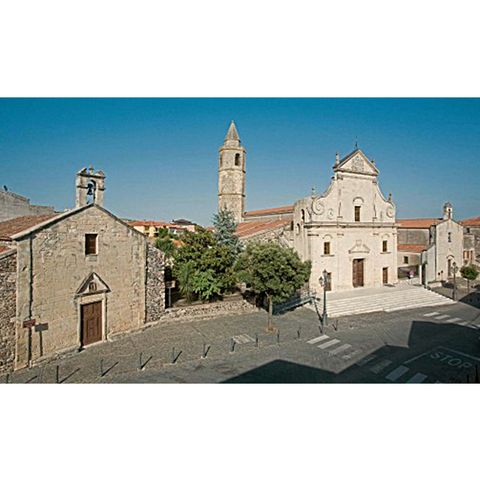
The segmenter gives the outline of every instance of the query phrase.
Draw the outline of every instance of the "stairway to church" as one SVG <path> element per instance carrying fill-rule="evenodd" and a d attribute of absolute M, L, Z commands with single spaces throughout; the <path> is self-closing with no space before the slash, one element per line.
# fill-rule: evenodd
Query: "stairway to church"
<path fill-rule="evenodd" d="M 395 287 L 387 287 L 376 289 L 353 290 L 352 292 L 332 292 L 327 294 L 327 304 L 329 317 L 338 317 L 342 316 L 383 311 L 388 312 L 417 308 L 447 305 L 455 303 L 450 299 L 420 286 L 404 285 Z M 316 302 L 318 310 L 321 312 L 323 308 L 323 298 L 317 298 Z M 307 307 L 316 310 L 314 305 L 308 304 Z"/>

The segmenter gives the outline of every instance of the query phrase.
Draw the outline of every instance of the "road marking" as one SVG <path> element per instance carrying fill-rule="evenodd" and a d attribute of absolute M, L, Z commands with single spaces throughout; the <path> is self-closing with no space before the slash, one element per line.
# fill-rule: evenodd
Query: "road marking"
<path fill-rule="evenodd" d="M 323 349 L 329 348 L 329 347 L 341 342 L 337 339 L 333 339 L 329 341 L 318 346 L 318 348 Z"/>
<path fill-rule="evenodd" d="M 443 320 L 450 317 L 450 315 L 447 315 L 443 314 L 445 315 L 440 315 L 435 317 L 435 319 L 439 320 Z"/>
<path fill-rule="evenodd" d="M 306 342 L 309 344 L 313 344 L 312 345 L 316 343 L 320 342 L 329 338 L 329 336 L 327 335 L 323 335 L 319 337 L 317 337 Z"/>
<path fill-rule="evenodd" d="M 393 362 L 389 360 L 383 360 L 379 362 L 372 367 L 370 369 L 371 372 L 377 374 L 379 373 L 387 367 Z"/>
<path fill-rule="evenodd" d="M 468 321 L 464 321 L 457 324 L 463 326 L 468 324 L 470 322 Z"/>
<path fill-rule="evenodd" d="M 445 347 L 440 346 L 439 348 L 452 352 L 465 357 L 475 360 L 476 362 L 480 362 L 480 358 L 474 356 L 461 352 Z"/>
<path fill-rule="evenodd" d="M 425 314 L 424 313 L 424 317 L 430 317 L 436 315 L 440 314 L 438 313 L 440 312 L 433 312 Z"/>
<path fill-rule="evenodd" d="M 356 350 L 348 354 L 342 356 L 343 359 L 348 360 L 352 358 L 354 356 L 362 352 L 360 350 Z"/>
<path fill-rule="evenodd" d="M 377 357 L 375 356 L 377 355 L 370 355 L 362 359 L 357 362 L 356 361 L 356 365 L 361 366 L 365 365 L 367 363 Z"/>
<path fill-rule="evenodd" d="M 446 323 L 455 323 L 461 320 L 461 318 L 457 317 L 453 318 L 451 318 L 447 320 L 446 319 Z"/>
<path fill-rule="evenodd" d="M 332 353 L 330 354 L 336 355 L 352 347 L 351 346 L 350 344 L 344 344 L 329 352 Z"/>
<path fill-rule="evenodd" d="M 416 373 L 414 376 L 409 379 L 406 383 L 422 383 L 428 378 L 427 375 L 425 375 L 421 373 Z"/>
<path fill-rule="evenodd" d="M 242 336 L 246 337 L 249 341 L 253 342 L 256 340 L 250 336 L 251 335 L 246 334 Z"/>
<path fill-rule="evenodd" d="M 405 366 L 399 366 L 388 374 L 385 378 L 391 381 L 395 381 L 408 371 L 409 371 L 409 368 Z"/>
<path fill-rule="evenodd" d="M 253 341 L 253 339 L 247 335 L 243 334 L 235 336 L 233 338 L 236 343 L 241 344 L 250 343 L 248 342 Z"/>
<path fill-rule="evenodd" d="M 471 324 L 467 326 L 470 328 L 477 329 L 480 329 L 480 326 L 475 324 Z"/>

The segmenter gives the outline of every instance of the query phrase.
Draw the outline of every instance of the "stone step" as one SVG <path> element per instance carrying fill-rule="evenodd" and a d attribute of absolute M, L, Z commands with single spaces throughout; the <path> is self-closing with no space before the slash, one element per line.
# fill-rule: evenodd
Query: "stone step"
<path fill-rule="evenodd" d="M 328 311 L 329 317 L 336 317 L 355 314 L 384 311 L 389 312 L 402 310 L 406 309 L 445 305 L 454 303 L 451 299 L 420 287 L 411 287 L 387 292 L 383 292 L 378 294 L 359 296 L 348 298 L 333 299 L 327 300 Z M 321 312 L 323 308 L 323 302 L 320 300 L 316 302 L 318 310 Z M 307 307 L 315 310 L 314 304 Z"/>

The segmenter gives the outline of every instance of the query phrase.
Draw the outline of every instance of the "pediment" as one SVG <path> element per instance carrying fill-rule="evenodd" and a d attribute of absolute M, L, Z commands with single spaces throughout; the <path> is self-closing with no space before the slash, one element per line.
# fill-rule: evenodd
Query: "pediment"
<path fill-rule="evenodd" d="M 355 173 L 371 175 L 378 175 L 378 170 L 374 164 L 361 150 L 358 149 L 353 152 L 345 157 L 339 164 L 335 166 L 334 170 L 337 171 Z"/>
<path fill-rule="evenodd" d="M 355 253 L 366 253 L 366 254 L 370 253 L 370 248 L 364 244 L 361 240 L 356 240 L 356 242 L 355 244 L 349 251 L 350 254 Z"/>
<path fill-rule="evenodd" d="M 95 273 L 91 273 L 82 283 L 79 289 L 77 290 L 76 295 L 82 296 L 81 295 L 95 294 L 107 292 L 111 291 L 106 283 Z"/>

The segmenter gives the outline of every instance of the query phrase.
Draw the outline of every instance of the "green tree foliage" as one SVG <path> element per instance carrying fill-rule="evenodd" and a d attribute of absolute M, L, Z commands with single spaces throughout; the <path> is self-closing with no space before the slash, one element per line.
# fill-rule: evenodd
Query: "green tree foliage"
<path fill-rule="evenodd" d="M 307 282 L 310 276 L 311 268 L 311 262 L 302 262 L 297 253 L 292 250 L 273 243 L 256 244 L 252 243 L 248 245 L 246 249 L 239 257 L 236 267 L 240 280 L 244 281 L 250 289 L 260 296 L 267 299 L 269 308 L 268 329 L 273 330 L 272 317 L 273 303 L 286 300 Z"/>
<path fill-rule="evenodd" d="M 176 248 L 174 242 L 178 237 L 174 234 L 169 232 L 168 228 L 160 228 L 158 231 L 158 236 L 155 242 L 155 246 L 159 249 L 164 253 L 166 257 L 170 258 L 174 255 Z"/>
<path fill-rule="evenodd" d="M 174 277 L 178 280 L 181 293 L 189 291 L 196 294 L 200 299 L 207 301 L 233 290 L 236 283 L 236 277 L 234 269 L 235 256 L 230 248 L 219 243 L 212 232 L 199 227 L 195 233 L 185 232 L 182 236 L 183 245 L 175 250 L 173 271 Z"/>
<path fill-rule="evenodd" d="M 223 209 L 213 216 L 213 223 L 215 230 L 215 236 L 220 244 L 227 246 L 237 256 L 241 250 L 241 245 L 239 239 L 235 234 L 237 226 L 238 225 L 235 220 L 232 212 L 226 209 Z"/>
<path fill-rule="evenodd" d="M 474 265 L 466 265 L 462 267 L 460 271 L 463 278 L 467 279 L 467 290 L 469 293 L 470 289 L 470 281 L 475 281 L 479 274 L 478 268 Z"/>

